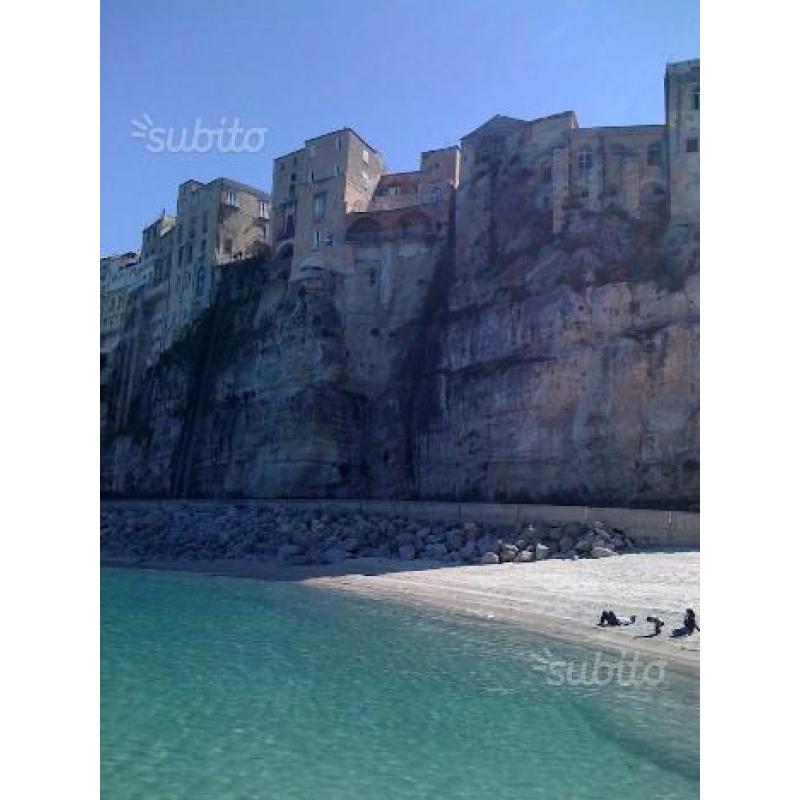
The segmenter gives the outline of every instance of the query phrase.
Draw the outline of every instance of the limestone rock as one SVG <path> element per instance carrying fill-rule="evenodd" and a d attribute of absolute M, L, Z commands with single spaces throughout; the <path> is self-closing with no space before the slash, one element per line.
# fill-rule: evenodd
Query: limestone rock
<path fill-rule="evenodd" d="M 592 558 L 601 558 L 608 557 L 616 555 L 615 551 L 606 547 L 596 546 L 592 548 L 591 553 Z"/>
<path fill-rule="evenodd" d="M 486 565 L 491 564 L 499 564 L 500 560 L 496 552 L 487 552 L 482 556 L 481 563 Z"/>
<path fill-rule="evenodd" d="M 535 557 L 537 561 L 547 559 L 550 555 L 550 547 L 540 543 L 536 545 L 535 552 Z"/>
<path fill-rule="evenodd" d="M 413 544 L 404 544 L 399 547 L 399 555 L 400 559 L 405 560 L 411 560 L 415 559 L 416 555 L 416 550 Z"/>

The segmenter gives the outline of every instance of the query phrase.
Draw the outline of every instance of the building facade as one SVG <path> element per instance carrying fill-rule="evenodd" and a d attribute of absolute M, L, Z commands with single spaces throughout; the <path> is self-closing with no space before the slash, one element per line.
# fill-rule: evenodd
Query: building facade
<path fill-rule="evenodd" d="M 100 258 L 100 338 L 101 353 L 107 353 L 113 350 L 119 340 L 128 308 L 131 293 L 153 278 L 149 268 L 141 263 L 137 252 L 131 251 Z"/>
<path fill-rule="evenodd" d="M 679 221 L 696 221 L 699 216 L 699 60 L 667 65 L 665 84 L 666 124 L 580 128 L 575 113 L 571 111 L 529 121 L 497 115 L 462 139 L 462 184 L 486 177 L 499 164 L 510 165 L 534 176 L 536 207 L 543 213 L 552 215 L 553 232 L 562 232 L 568 211 L 583 209 L 597 212 L 616 208 L 635 218 L 669 217 Z"/>

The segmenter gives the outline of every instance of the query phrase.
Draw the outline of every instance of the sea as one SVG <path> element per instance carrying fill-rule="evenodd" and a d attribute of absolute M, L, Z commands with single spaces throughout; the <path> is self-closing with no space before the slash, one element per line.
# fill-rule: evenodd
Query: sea
<path fill-rule="evenodd" d="M 101 571 L 101 787 L 103 800 L 456 800 L 627 800 L 631 798 L 683 799 L 699 797 L 699 680 L 659 661 L 636 659 L 624 651 L 595 652 L 486 620 L 469 620 L 285 581 L 266 581 L 175 572 L 103 567 Z"/>

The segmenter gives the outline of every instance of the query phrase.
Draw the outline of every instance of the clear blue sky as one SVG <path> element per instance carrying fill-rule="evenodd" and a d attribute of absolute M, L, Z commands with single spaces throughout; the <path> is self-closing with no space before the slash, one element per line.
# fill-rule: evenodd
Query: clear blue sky
<path fill-rule="evenodd" d="M 528 119 L 572 108 L 583 126 L 663 122 L 663 74 L 665 63 L 699 56 L 699 5 L 697 0 L 341 0 L 238 0 L 228 3 L 206 0 L 101 0 L 101 254 L 139 247 L 141 230 L 164 208 L 173 211 L 178 184 L 191 177 L 206 181 L 222 175 L 269 190 L 273 157 L 300 147 L 306 138 L 350 125 L 383 154 L 392 170 L 415 169 L 420 151 L 451 144 L 497 112 Z M 191 128 L 198 116 L 206 126 L 238 117 L 244 127 L 268 127 L 264 148 L 259 153 L 151 153 L 132 135 L 131 120 L 147 113 L 159 127 Z"/>

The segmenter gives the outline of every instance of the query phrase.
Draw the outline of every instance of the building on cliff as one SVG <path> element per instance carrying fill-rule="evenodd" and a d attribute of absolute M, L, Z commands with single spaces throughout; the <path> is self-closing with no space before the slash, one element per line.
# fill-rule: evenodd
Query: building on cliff
<path fill-rule="evenodd" d="M 274 207 L 273 250 L 278 257 L 291 257 L 291 279 L 313 281 L 323 272 L 353 272 L 358 260 L 353 246 L 392 238 L 404 233 L 408 236 L 441 230 L 446 219 L 450 195 L 457 185 L 460 159 L 458 146 L 422 153 L 419 171 L 389 174 L 382 156 L 352 129 L 347 128 L 307 140 L 303 149 L 276 158 L 273 171 L 273 195 Z"/>
<path fill-rule="evenodd" d="M 699 218 L 699 114 L 700 74 L 699 59 L 667 65 L 665 84 L 666 124 L 580 128 L 575 113 L 571 111 L 529 121 L 497 115 L 464 137 L 461 142 L 463 184 L 491 177 L 500 165 L 511 165 L 532 175 L 536 206 L 544 215 L 552 215 L 552 228 L 555 233 L 563 231 L 569 211 L 585 210 L 599 212 L 616 208 L 635 218 L 669 217 L 676 220 L 695 221 Z"/>
<path fill-rule="evenodd" d="M 111 352 L 117 344 L 127 310 L 131 292 L 152 278 L 148 265 L 141 263 L 137 252 L 131 251 L 100 258 L 100 345 L 101 353 Z"/>
<path fill-rule="evenodd" d="M 263 191 L 226 178 L 219 178 L 206 184 L 193 180 L 186 181 L 179 187 L 176 216 L 171 241 L 169 271 L 165 278 L 168 284 L 164 326 L 164 342 L 166 347 L 176 339 L 183 329 L 211 304 L 217 277 L 216 270 L 232 262 L 269 252 L 271 195 Z"/>

